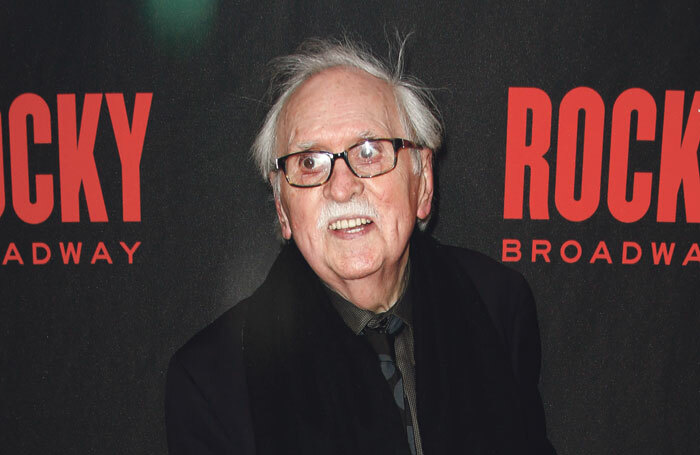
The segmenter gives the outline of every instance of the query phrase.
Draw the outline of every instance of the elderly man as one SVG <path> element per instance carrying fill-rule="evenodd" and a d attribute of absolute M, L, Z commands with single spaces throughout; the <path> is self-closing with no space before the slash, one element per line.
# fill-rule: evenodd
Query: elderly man
<path fill-rule="evenodd" d="M 529 288 L 520 275 L 475 252 L 441 245 L 415 228 L 428 222 L 433 194 L 433 153 L 440 146 L 441 130 L 428 93 L 414 80 L 389 70 L 369 53 L 350 43 L 315 41 L 304 44 L 298 54 L 277 60 L 278 96 L 252 149 L 260 167 L 273 188 L 282 237 L 288 240 L 261 287 L 193 338 L 173 356 L 169 369 L 165 407 L 170 453 L 303 454 L 538 454 L 554 452 L 546 437 L 543 412 L 538 389 L 540 347 L 535 308 Z"/>

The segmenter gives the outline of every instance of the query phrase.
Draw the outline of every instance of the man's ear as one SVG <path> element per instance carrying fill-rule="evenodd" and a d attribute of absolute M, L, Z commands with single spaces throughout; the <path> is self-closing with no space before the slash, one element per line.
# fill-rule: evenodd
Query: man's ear
<path fill-rule="evenodd" d="M 292 234 L 289 219 L 282 204 L 281 199 L 280 177 L 278 172 L 270 172 L 268 176 L 271 185 L 273 189 L 276 211 L 280 225 L 281 233 L 284 239 L 288 240 L 291 239 Z"/>
<path fill-rule="evenodd" d="M 417 218 L 424 220 L 430 215 L 433 195 L 433 167 L 432 163 L 433 159 L 433 151 L 427 148 L 425 148 L 420 151 L 421 165 L 421 170 L 419 176 L 419 184 L 417 204 Z"/>

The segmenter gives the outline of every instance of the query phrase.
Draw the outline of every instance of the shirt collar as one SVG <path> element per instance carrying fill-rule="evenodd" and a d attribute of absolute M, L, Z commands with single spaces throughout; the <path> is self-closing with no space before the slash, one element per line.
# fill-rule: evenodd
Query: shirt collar
<path fill-rule="evenodd" d="M 412 304 L 408 283 L 410 275 L 410 259 L 406 265 L 404 285 L 401 295 L 395 304 L 390 307 L 390 309 L 383 313 L 376 313 L 358 307 L 344 298 L 333 290 L 326 286 L 332 304 L 350 330 L 357 335 L 361 334 L 368 323 L 375 317 L 393 314 L 402 320 L 402 322 L 410 327 L 412 320 Z"/>

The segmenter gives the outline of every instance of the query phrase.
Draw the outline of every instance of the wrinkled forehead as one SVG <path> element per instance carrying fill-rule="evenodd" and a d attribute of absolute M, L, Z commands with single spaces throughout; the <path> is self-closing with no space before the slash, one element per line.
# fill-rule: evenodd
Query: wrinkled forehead
<path fill-rule="evenodd" d="M 334 67 L 314 75 L 302 83 L 289 98 L 280 115 L 277 132 L 277 149 L 278 155 L 286 153 L 287 149 L 295 143 L 302 142 L 306 143 L 344 137 L 373 135 L 378 136 L 403 136 L 403 130 L 393 89 L 387 82 L 358 69 L 343 67 Z"/>

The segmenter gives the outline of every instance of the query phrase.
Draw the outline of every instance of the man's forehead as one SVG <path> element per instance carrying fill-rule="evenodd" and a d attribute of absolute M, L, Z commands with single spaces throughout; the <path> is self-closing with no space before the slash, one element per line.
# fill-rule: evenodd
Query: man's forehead
<path fill-rule="evenodd" d="M 323 71 L 311 77 L 302 83 L 290 97 L 282 112 L 278 130 L 278 143 L 282 146 L 308 148 L 315 145 L 319 138 L 298 136 L 300 130 L 316 129 L 327 133 L 333 127 L 335 133 L 359 139 L 374 137 L 388 134 L 398 127 L 398 113 L 392 87 L 386 82 L 358 69 L 342 67 L 335 67 Z"/>
<path fill-rule="evenodd" d="M 343 88 L 349 85 L 362 85 L 366 87 L 373 87 L 385 91 L 391 91 L 390 84 L 386 81 L 375 76 L 359 68 L 344 66 L 336 66 L 322 70 L 315 74 L 309 77 L 297 87 L 290 99 L 307 90 L 313 90 L 319 88 L 322 90 L 335 86 Z"/>

